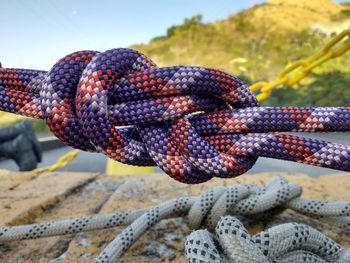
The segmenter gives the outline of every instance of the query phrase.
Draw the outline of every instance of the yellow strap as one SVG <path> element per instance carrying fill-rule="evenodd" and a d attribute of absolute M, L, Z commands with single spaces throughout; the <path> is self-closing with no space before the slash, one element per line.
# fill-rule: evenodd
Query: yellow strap
<path fill-rule="evenodd" d="M 143 174 L 154 173 L 155 171 L 154 167 L 140 167 L 136 166 L 128 165 L 115 161 L 111 159 L 107 159 L 106 168 L 105 174 L 110 175 L 128 175 Z"/>
<path fill-rule="evenodd" d="M 10 126 L 20 121 L 21 120 L 25 119 L 27 117 L 25 117 L 11 113 L 0 111 L 0 127 L 5 127 Z"/>
<path fill-rule="evenodd" d="M 259 82 L 254 84 L 249 88 L 254 92 L 260 91 L 260 94 L 257 95 L 257 99 L 260 101 L 267 99 L 271 94 L 273 90 L 278 88 L 282 86 L 292 86 L 298 83 L 312 72 L 314 68 L 319 66 L 327 61 L 338 57 L 342 55 L 350 49 L 350 30 L 346 30 L 341 33 L 329 41 L 320 51 L 313 55 L 305 59 L 296 62 L 292 64 L 287 66 L 282 72 L 277 79 L 269 83 L 265 82 Z"/>

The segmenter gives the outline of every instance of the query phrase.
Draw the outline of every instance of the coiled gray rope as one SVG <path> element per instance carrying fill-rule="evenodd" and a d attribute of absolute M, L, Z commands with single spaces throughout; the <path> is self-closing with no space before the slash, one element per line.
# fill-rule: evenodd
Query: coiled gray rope
<path fill-rule="evenodd" d="M 226 215 L 236 215 L 245 218 L 261 220 L 261 218 L 268 218 L 269 214 L 278 208 L 289 208 L 303 214 L 318 218 L 331 224 L 337 225 L 346 229 L 350 229 L 350 202 L 341 201 L 335 202 L 326 202 L 307 200 L 300 198 L 302 190 L 298 184 L 290 183 L 283 177 L 276 177 L 264 186 L 260 185 L 246 185 L 240 184 L 232 186 L 211 188 L 199 197 L 193 196 L 178 198 L 148 209 L 143 209 L 127 212 L 120 212 L 103 215 L 98 215 L 54 222 L 10 227 L 0 227 L 0 242 L 60 235 L 107 228 L 129 224 L 103 251 L 94 262 L 114 262 L 148 229 L 162 219 L 187 215 L 189 226 L 194 229 L 205 226 L 213 231 L 220 218 Z M 320 236 L 314 236 L 322 240 Z"/>
<path fill-rule="evenodd" d="M 268 229 L 253 236 L 249 234 L 243 225 L 237 218 L 230 216 L 225 216 L 220 219 L 216 228 L 216 238 L 218 245 L 223 252 L 220 253 L 211 236 L 207 230 L 198 230 L 193 232 L 186 238 L 185 249 L 186 255 L 190 262 L 215 263 L 215 262 L 260 263 L 269 263 L 273 262 L 284 263 L 309 262 L 320 263 L 328 262 L 337 263 L 350 263 L 350 249 L 344 250 L 335 242 L 316 230 L 306 225 L 293 223 L 282 224 Z"/>

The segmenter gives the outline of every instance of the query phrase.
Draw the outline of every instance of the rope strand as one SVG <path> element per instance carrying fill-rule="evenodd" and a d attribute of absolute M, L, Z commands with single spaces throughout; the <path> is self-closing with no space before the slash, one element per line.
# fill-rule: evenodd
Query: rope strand
<path fill-rule="evenodd" d="M 185 251 L 187 257 L 191 263 L 198 262 L 209 263 L 216 262 L 267 263 L 271 262 L 282 263 L 307 262 L 322 263 L 347 263 L 350 259 L 350 249 L 343 250 L 340 245 L 335 242 L 318 231 L 306 225 L 294 223 L 287 223 L 272 227 L 253 236 L 250 235 L 243 225 L 237 218 L 230 216 L 220 218 L 215 231 L 218 242 L 223 253 L 219 252 L 211 236 L 207 230 L 198 230 L 193 232 L 186 238 Z"/>

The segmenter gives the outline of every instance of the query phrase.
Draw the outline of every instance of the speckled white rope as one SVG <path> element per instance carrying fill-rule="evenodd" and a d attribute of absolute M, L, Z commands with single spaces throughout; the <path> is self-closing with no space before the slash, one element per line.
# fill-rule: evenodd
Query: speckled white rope
<path fill-rule="evenodd" d="M 216 236 L 213 238 L 207 230 L 198 230 L 193 232 L 186 238 L 185 249 L 186 255 L 190 262 L 214 263 L 219 262 L 252 263 L 269 263 L 273 262 L 280 263 L 291 263 L 306 262 L 321 263 L 325 262 L 338 263 L 350 263 L 350 249 L 344 250 L 335 242 L 316 230 L 307 225 L 292 223 L 283 224 L 276 226 L 270 228 L 253 236 L 249 234 L 243 225 L 237 218 L 230 216 L 225 216 L 220 219 L 215 230 Z M 215 246 L 214 240 L 217 241 Z"/>
<path fill-rule="evenodd" d="M 337 225 L 346 229 L 350 229 L 350 202 L 341 201 L 335 202 L 324 202 L 307 200 L 300 198 L 302 190 L 298 184 L 290 183 L 283 177 L 276 177 L 264 186 L 256 185 L 246 185 L 240 184 L 227 187 L 213 187 L 199 197 L 193 196 L 178 198 L 148 209 L 143 209 L 127 212 L 120 212 L 103 215 L 96 215 L 74 219 L 58 221 L 47 223 L 8 227 L 0 227 L 0 242 L 68 234 L 113 227 L 130 224 L 127 228 L 110 243 L 98 257 L 95 262 L 114 262 L 148 229 L 162 219 L 187 215 L 189 226 L 194 229 L 205 226 L 213 230 L 222 216 L 229 215 L 234 215 L 253 220 L 270 219 L 269 214 L 277 208 L 289 208 L 306 215 L 317 217 L 326 222 Z"/>

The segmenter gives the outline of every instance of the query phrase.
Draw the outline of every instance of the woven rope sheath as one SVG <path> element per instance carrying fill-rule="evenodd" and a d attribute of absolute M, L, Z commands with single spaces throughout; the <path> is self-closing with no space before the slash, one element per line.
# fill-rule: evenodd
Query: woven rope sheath
<path fill-rule="evenodd" d="M 200 262 L 205 263 L 220 263 L 224 262 L 245 263 L 268 263 L 272 262 L 281 263 L 297 263 L 301 262 L 324 263 L 346 263 L 350 262 L 350 249 L 343 250 L 340 245 L 316 230 L 306 225 L 294 223 L 288 223 L 275 226 L 257 234 L 255 236 L 251 236 L 240 221 L 236 218 L 231 216 L 227 216 L 221 218 L 216 227 L 216 234 L 217 240 L 223 253 L 219 252 L 212 238 L 207 230 L 198 230 L 193 232 L 187 237 L 185 247 L 185 252 L 190 263 Z"/>
<path fill-rule="evenodd" d="M 206 228 L 211 231 L 216 231 L 221 247 L 226 253 L 219 253 L 207 230 L 199 230 L 191 234 L 187 239 L 185 252 L 191 262 L 224 262 L 225 257 L 231 262 L 325 262 L 350 263 L 350 250 L 343 251 L 339 245 L 311 227 L 299 224 L 282 224 L 266 230 L 251 238 L 241 223 L 247 223 L 256 221 L 268 223 L 277 214 L 288 208 L 305 215 L 322 219 L 324 222 L 343 228 L 346 232 L 350 231 L 350 202 L 346 201 L 327 202 L 307 200 L 300 197 L 302 190 L 300 185 L 288 182 L 284 177 L 275 177 L 265 185 L 259 185 L 239 184 L 226 187 L 221 186 L 209 189 L 200 196 L 186 196 L 171 200 L 147 209 L 136 210 L 124 212 L 117 212 L 110 214 L 98 215 L 52 222 L 18 226 L 0 227 L 0 242 L 28 239 L 69 234 L 100 229 L 106 229 L 124 225 L 128 225 L 102 252 L 94 262 L 99 263 L 118 262 L 125 251 L 148 230 L 164 218 L 186 217 L 190 229 Z M 228 215 L 233 215 L 239 217 L 240 221 L 231 217 L 224 217 Z"/>
<path fill-rule="evenodd" d="M 91 51 L 82 51 L 71 54 L 58 61 L 49 72 L 19 69 L 0 69 L 0 110 L 7 111 L 31 117 L 44 119 L 53 133 L 61 140 L 72 147 L 88 151 L 100 152 L 115 160 L 125 163 L 143 166 L 157 165 L 176 180 L 187 183 L 198 183 L 206 181 L 215 176 L 224 178 L 240 175 L 251 168 L 259 156 L 282 159 L 346 171 L 350 171 L 350 146 L 276 133 L 287 131 L 324 132 L 341 131 L 350 131 L 350 107 L 326 108 L 301 108 L 259 107 L 256 98 L 241 80 L 222 71 L 203 67 L 179 66 L 158 68 L 150 59 L 136 51 L 129 49 L 114 49 L 102 53 Z M 116 126 L 129 126 L 122 129 Z M 205 112 L 200 114 L 191 114 L 195 112 Z"/>

